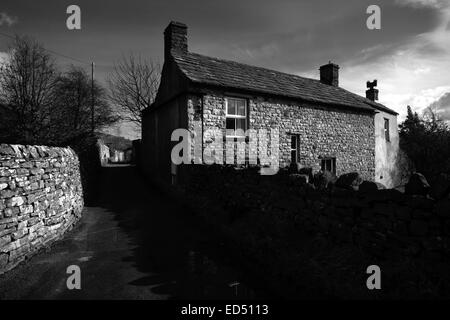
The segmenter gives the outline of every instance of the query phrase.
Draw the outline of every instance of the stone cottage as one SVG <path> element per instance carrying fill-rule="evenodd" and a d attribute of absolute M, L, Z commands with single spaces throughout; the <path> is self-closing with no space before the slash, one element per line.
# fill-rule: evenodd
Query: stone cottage
<path fill-rule="evenodd" d="M 145 173 L 158 176 L 169 182 L 179 173 L 179 168 L 171 162 L 171 151 L 176 142 L 171 141 L 171 135 L 176 128 L 185 128 L 193 131 L 193 122 L 201 123 L 202 132 L 212 128 L 223 130 L 225 135 L 237 140 L 247 138 L 242 133 L 249 129 L 277 129 L 279 133 L 279 166 L 288 166 L 293 163 L 319 170 L 329 170 L 338 175 L 356 170 L 365 179 L 380 182 L 389 187 L 395 186 L 395 161 L 398 149 L 397 113 L 377 102 L 378 91 L 375 87 L 376 83 L 367 83 L 368 88 L 365 98 L 339 87 L 339 66 L 331 62 L 320 67 L 319 80 L 306 78 L 263 68 L 188 52 L 187 25 L 172 21 L 164 31 L 164 62 L 160 86 L 154 104 L 143 112 L 142 140 L 143 168 Z M 202 133 L 202 150 L 211 143 L 211 139 Z"/>

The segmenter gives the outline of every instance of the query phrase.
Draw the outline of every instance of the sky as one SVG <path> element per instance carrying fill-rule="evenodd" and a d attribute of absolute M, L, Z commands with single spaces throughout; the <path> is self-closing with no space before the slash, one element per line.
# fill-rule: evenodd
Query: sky
<path fill-rule="evenodd" d="M 132 53 L 163 64 L 163 30 L 171 20 L 183 22 L 188 25 L 188 45 L 190 51 L 313 78 L 319 78 L 319 66 L 331 61 L 340 65 L 340 86 L 364 96 L 367 80 L 378 79 L 379 101 L 399 113 L 399 121 L 404 119 L 407 104 L 420 113 L 431 105 L 446 121 L 450 119 L 450 0 L 350 0 L 332 1 L 316 0 L 312 1 L 296 0 L 238 0 L 219 1 L 213 0 L 89 0 L 42 0 L 38 1 L 2 0 L 0 6 L 0 33 L 33 36 L 48 49 L 76 59 L 76 61 L 56 55 L 57 62 L 63 67 L 73 64 L 83 66 L 89 71 L 89 62 L 94 61 L 96 66 L 95 77 L 104 84 L 115 63 L 122 57 Z M 81 9 L 81 30 L 68 30 L 66 26 L 66 7 L 76 3 Z M 381 10 L 381 30 L 369 30 L 366 25 L 368 5 L 377 4 Z M 122 124 L 112 129 L 111 133 L 133 138 L 139 135 L 130 125 Z M 0 60 L 6 59 L 10 39 L 0 35 Z"/>

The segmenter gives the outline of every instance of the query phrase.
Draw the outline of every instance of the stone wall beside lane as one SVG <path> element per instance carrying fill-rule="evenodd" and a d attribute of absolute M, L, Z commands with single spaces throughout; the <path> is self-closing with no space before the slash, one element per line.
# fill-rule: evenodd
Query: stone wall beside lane
<path fill-rule="evenodd" d="M 186 174 L 179 187 L 186 193 L 187 201 L 192 203 L 195 211 L 197 205 L 203 205 L 198 211 L 203 212 L 210 221 L 228 224 L 233 228 L 237 225 L 244 224 L 248 233 L 256 233 L 265 228 L 269 235 L 282 239 L 280 243 L 287 243 L 297 235 L 303 234 L 307 231 L 313 234 L 320 234 L 332 244 L 344 243 L 354 245 L 375 256 L 384 257 L 417 257 L 449 261 L 450 257 L 450 197 L 438 200 L 417 195 L 406 195 L 394 189 L 380 190 L 368 193 L 340 189 L 336 188 L 325 191 L 317 190 L 297 177 L 281 172 L 273 176 L 261 176 L 256 168 L 238 169 L 228 166 L 187 165 L 184 170 Z M 217 208 L 222 208 L 229 216 L 222 220 L 211 213 Z"/>
<path fill-rule="evenodd" d="M 80 176 L 79 160 L 75 152 L 70 148 L 0 144 L 0 274 L 12 269 L 19 263 L 59 238 L 80 219 L 83 206 L 83 193 Z"/>

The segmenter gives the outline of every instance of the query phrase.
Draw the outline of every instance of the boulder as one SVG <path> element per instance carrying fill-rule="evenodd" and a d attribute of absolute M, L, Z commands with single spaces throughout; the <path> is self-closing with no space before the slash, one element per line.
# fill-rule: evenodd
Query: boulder
<path fill-rule="evenodd" d="M 406 194 L 415 195 L 421 195 L 425 196 L 429 194 L 431 189 L 429 184 L 424 175 L 420 174 L 422 173 L 414 172 L 410 177 L 408 182 L 405 186 L 405 192 Z"/>
<path fill-rule="evenodd" d="M 358 190 L 359 186 L 362 182 L 363 181 L 358 172 L 351 172 L 351 173 L 347 173 L 340 176 L 337 180 L 335 185 L 340 188 Z"/>
<path fill-rule="evenodd" d="M 315 174 L 313 179 L 313 183 L 316 188 L 320 190 L 324 190 L 332 185 L 336 182 L 336 177 L 332 172 L 328 171 L 320 171 Z"/>
<path fill-rule="evenodd" d="M 379 190 L 386 189 L 386 188 L 383 184 L 376 182 L 370 181 L 366 181 L 365 179 L 359 186 L 359 191 L 365 193 L 375 192 Z"/>
<path fill-rule="evenodd" d="M 448 197 L 450 194 L 450 176 L 442 173 L 438 177 L 431 187 L 431 194 L 433 198 L 439 200 Z"/>

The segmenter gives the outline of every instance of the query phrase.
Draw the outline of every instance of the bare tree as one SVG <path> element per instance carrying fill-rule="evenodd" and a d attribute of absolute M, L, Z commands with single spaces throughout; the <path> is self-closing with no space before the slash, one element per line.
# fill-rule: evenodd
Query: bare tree
<path fill-rule="evenodd" d="M 40 44 L 31 39 L 27 38 L 16 37 L 14 42 L 9 51 L 9 59 L 0 68 L 0 100 L 9 115 L 9 121 L 2 123 L 1 130 L 15 136 L 17 142 L 30 143 L 36 143 L 44 138 L 48 131 L 57 82 L 58 82 L 58 73 L 53 59 Z"/>
<path fill-rule="evenodd" d="M 12 143 L 56 145 L 76 145 L 83 144 L 87 137 L 92 134 L 92 124 L 97 131 L 119 120 L 108 103 L 107 92 L 99 83 L 95 82 L 92 88 L 91 79 L 84 69 L 72 66 L 67 72 L 59 72 L 51 55 L 36 41 L 26 38 L 17 37 L 11 46 L 9 57 L 6 62 L 0 66 L 0 141 Z M 92 102 L 94 102 L 94 122 L 91 121 L 92 111 Z"/>
<path fill-rule="evenodd" d="M 109 97 L 112 103 L 118 107 L 122 115 L 122 119 L 134 123 L 140 127 L 142 123 L 142 111 L 153 103 L 159 86 L 161 70 L 160 65 L 152 61 L 148 61 L 131 54 L 127 57 L 124 57 L 115 65 L 114 70 L 108 81 L 110 90 Z"/>

